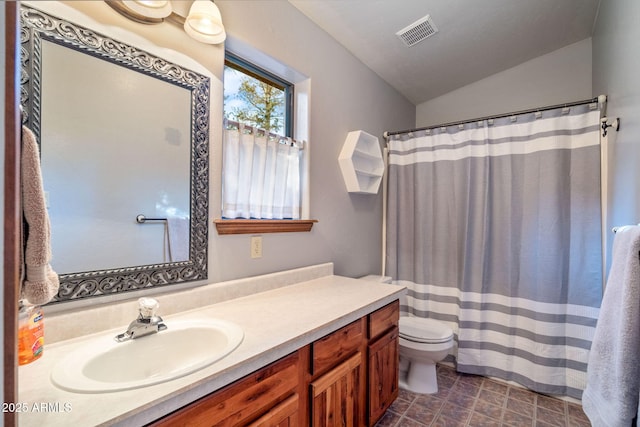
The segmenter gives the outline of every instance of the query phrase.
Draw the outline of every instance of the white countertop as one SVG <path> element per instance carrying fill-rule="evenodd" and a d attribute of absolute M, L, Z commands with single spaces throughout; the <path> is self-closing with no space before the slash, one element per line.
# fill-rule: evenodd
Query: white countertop
<path fill-rule="evenodd" d="M 399 298 L 404 291 L 401 287 L 331 275 L 268 291 L 223 302 L 170 316 L 163 316 L 165 323 L 170 327 L 172 319 L 211 317 L 234 322 L 243 328 L 245 336 L 239 347 L 228 356 L 201 370 L 186 376 L 153 386 L 119 392 L 88 394 L 67 392 L 54 386 L 49 379 L 51 369 L 60 358 L 82 345 L 88 337 L 82 337 L 45 346 L 44 354 L 39 360 L 19 368 L 19 422 L 19 426 L 48 426 L 142 425 L 161 417 L 258 369 Z M 122 332 L 131 319 L 123 319 L 122 325 L 105 334 L 112 335 Z"/>

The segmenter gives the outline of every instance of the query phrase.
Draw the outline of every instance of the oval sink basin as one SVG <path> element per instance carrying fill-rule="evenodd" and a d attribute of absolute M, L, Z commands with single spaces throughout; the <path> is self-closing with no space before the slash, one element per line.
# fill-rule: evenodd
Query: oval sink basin
<path fill-rule="evenodd" d="M 226 356 L 238 347 L 244 336 L 243 330 L 237 324 L 217 319 L 207 319 L 194 321 L 166 321 L 167 329 L 154 334 L 123 342 L 116 342 L 113 337 L 107 336 L 92 340 L 63 358 L 54 367 L 51 374 L 51 380 L 56 386 L 69 391 L 92 393 L 120 391 L 148 386 L 171 380 L 191 373 L 210 365 Z"/>

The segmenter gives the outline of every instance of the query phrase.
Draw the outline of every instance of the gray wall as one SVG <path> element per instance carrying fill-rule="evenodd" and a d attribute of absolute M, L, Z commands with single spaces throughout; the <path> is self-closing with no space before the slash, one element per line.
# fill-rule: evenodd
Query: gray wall
<path fill-rule="evenodd" d="M 211 77 L 211 88 L 209 274 L 209 282 L 216 282 L 327 262 L 335 262 L 335 274 L 355 277 L 381 271 L 381 249 L 382 190 L 376 195 L 348 194 L 338 166 L 338 156 L 348 132 L 359 129 L 382 138 L 382 131 L 412 127 L 415 122 L 415 106 L 397 92 L 285 0 L 217 0 L 229 39 L 249 45 L 310 79 L 310 115 L 311 177 L 310 217 L 319 221 L 309 233 L 263 234 L 263 257 L 255 260 L 250 258 L 250 235 L 218 235 L 211 221 L 220 217 L 222 165 L 222 123 L 224 47 L 220 45 L 207 45 L 191 40 L 178 25 L 167 23 L 151 26 L 138 24 L 121 17 L 103 2 L 83 1 L 60 2 L 71 11 L 66 17 L 80 13 L 88 20 L 93 20 L 106 27 L 110 36 L 135 44 L 142 40 L 145 46 L 150 43 L 155 52 L 165 49 L 181 53 L 207 70 Z M 57 2 L 29 2 L 35 7 L 55 6 Z"/>
<path fill-rule="evenodd" d="M 417 106 L 416 123 L 418 127 L 436 125 L 444 123 L 506 113 L 585 99 L 592 97 L 592 39 L 586 39 L 562 48 L 448 93 Z"/>
<path fill-rule="evenodd" d="M 356 195 L 347 193 L 339 168 L 337 159 L 348 131 L 360 129 L 380 137 L 385 130 L 411 127 L 415 120 L 415 107 L 286 1 L 250 1 L 220 0 L 216 3 L 220 8 L 228 34 L 233 39 L 252 46 L 310 78 L 310 104 L 311 184 L 310 217 L 319 220 L 310 233 L 267 234 L 263 236 L 263 257 L 257 260 L 249 257 L 249 236 L 218 236 L 214 231 L 211 237 L 214 256 L 211 278 L 222 280 L 329 261 L 334 262 L 336 275 L 355 276 L 381 272 L 381 243 L 382 191 L 375 195 Z M 212 215 L 219 216 L 219 192 L 211 203 Z M 212 117 L 213 123 L 220 122 L 222 117 Z M 215 189 L 220 185 L 216 178 Z"/>
<path fill-rule="evenodd" d="M 638 165 L 640 158 L 640 53 L 640 3 L 636 0 L 617 0 L 613 1 L 601 1 L 598 17 L 593 37 L 593 92 L 608 94 L 607 116 L 621 118 L 621 127 L 619 132 L 613 132 L 608 151 L 609 159 L 608 171 L 609 195 L 607 202 L 609 214 L 607 228 L 619 225 L 640 223 L 640 169 Z M 608 233 L 610 248 L 614 233 Z"/>

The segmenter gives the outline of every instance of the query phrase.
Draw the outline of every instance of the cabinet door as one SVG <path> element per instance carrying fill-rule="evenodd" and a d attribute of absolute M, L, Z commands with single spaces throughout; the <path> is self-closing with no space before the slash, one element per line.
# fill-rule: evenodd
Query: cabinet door
<path fill-rule="evenodd" d="M 273 408 L 266 414 L 261 417 L 257 420 L 248 425 L 248 427 L 298 427 L 298 413 L 299 399 L 298 394 L 294 394 L 284 401 Z"/>
<path fill-rule="evenodd" d="M 399 344 L 398 328 L 396 327 L 369 346 L 369 360 L 368 364 L 369 368 L 369 425 L 374 425 L 398 396 Z"/>
<path fill-rule="evenodd" d="M 324 375 L 311 383 L 311 418 L 312 426 L 321 427 L 348 426 L 358 426 L 363 425 L 364 392 L 361 388 L 362 364 L 362 354 L 359 352 Z"/>

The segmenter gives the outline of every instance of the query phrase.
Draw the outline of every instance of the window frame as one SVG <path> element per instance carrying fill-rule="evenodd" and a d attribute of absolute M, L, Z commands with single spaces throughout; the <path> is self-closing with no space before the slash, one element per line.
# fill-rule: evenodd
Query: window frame
<path fill-rule="evenodd" d="M 285 137 L 293 137 L 294 122 L 293 117 L 294 84 L 287 81 L 263 69 L 232 53 L 226 51 L 225 56 L 224 65 L 234 69 L 249 76 L 268 84 L 281 90 L 284 92 L 285 115 L 284 134 Z"/>
<path fill-rule="evenodd" d="M 303 208 L 303 219 L 294 220 L 290 219 L 278 219 L 274 220 L 264 219 L 234 219 L 220 218 L 213 221 L 219 235 L 238 234 L 256 234 L 290 232 L 310 232 L 313 226 L 319 220 L 313 219 L 305 219 L 304 214 L 305 209 Z M 285 104 L 285 117 L 284 136 L 294 138 L 294 117 L 298 113 L 295 109 L 294 100 L 295 87 L 297 83 L 292 83 L 250 62 L 226 49 L 224 64 L 250 76 L 284 90 Z M 302 194 L 303 201 L 309 195 Z M 305 162 L 308 169 L 308 157 Z M 308 188 L 308 183 L 302 183 Z M 308 171 L 305 180 L 308 180 Z"/>

